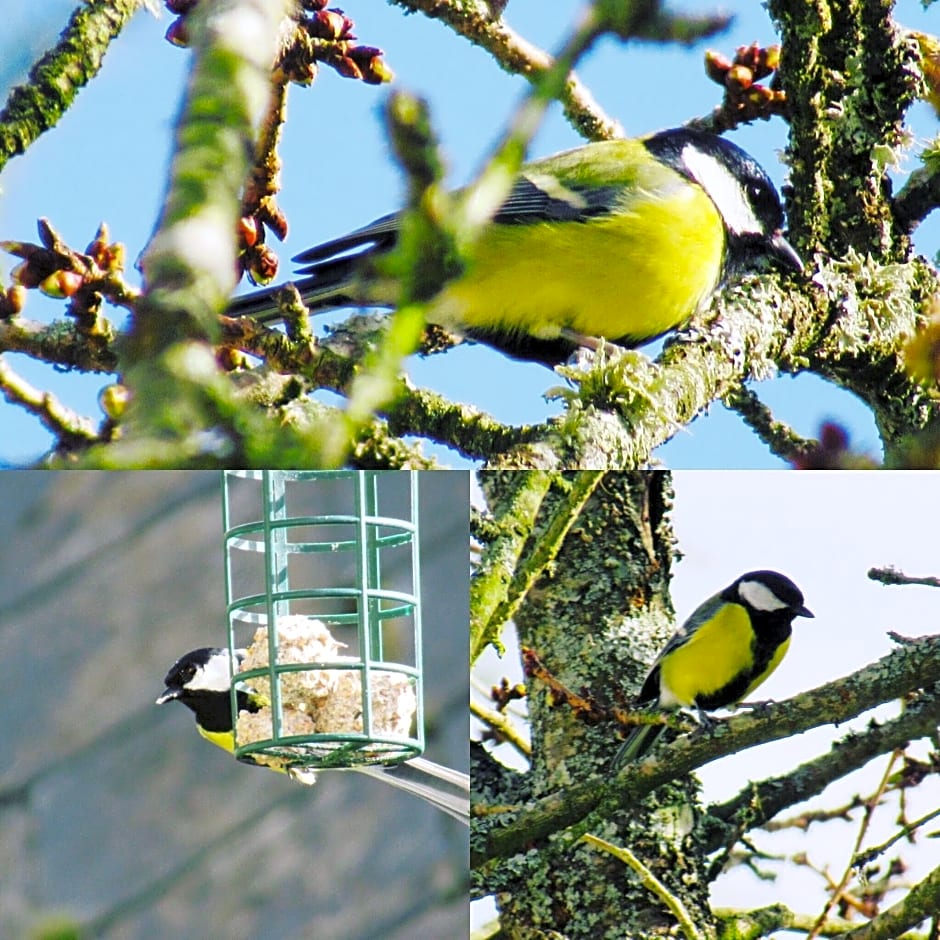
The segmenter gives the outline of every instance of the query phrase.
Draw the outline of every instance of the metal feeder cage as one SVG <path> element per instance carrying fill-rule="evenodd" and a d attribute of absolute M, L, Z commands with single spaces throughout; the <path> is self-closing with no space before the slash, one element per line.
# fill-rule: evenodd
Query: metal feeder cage
<path fill-rule="evenodd" d="M 236 758 L 272 759 L 291 768 L 312 770 L 398 763 L 420 755 L 424 751 L 417 473 L 396 471 L 225 471 L 222 480 L 228 646 L 234 666 L 231 696 Z M 237 689 L 249 689 L 270 704 L 249 732 L 245 712 L 238 713 Z M 321 640 L 317 657 L 299 663 L 287 650 L 307 652 Z M 314 644 L 303 639 L 315 625 L 325 633 Z M 341 714 L 325 717 L 336 701 Z M 298 687 L 306 697 L 298 703 Z"/>

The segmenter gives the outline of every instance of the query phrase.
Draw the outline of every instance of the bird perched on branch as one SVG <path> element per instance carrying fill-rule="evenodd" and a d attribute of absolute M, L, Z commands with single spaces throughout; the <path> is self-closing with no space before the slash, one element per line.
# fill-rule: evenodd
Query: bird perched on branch
<path fill-rule="evenodd" d="M 508 196 L 470 253 L 464 273 L 445 287 L 429 307 L 429 320 L 518 358 L 552 365 L 564 360 L 581 345 L 596 346 L 598 337 L 626 346 L 637 346 L 685 324 L 725 280 L 760 267 L 765 260 L 796 273 L 802 270 L 801 260 L 783 235 L 784 216 L 778 194 L 764 170 L 743 150 L 721 137 L 681 127 L 642 138 L 597 142 L 524 165 Z M 393 213 L 353 232 L 304 251 L 294 259 L 302 264 L 296 285 L 310 310 L 352 306 L 394 307 L 399 291 L 395 280 L 379 275 L 373 263 L 396 245 L 401 216 Z M 274 287 L 235 299 L 228 313 L 233 316 L 250 315 L 262 321 L 279 319 Z"/>
<path fill-rule="evenodd" d="M 780 663 L 789 648 L 792 623 L 796 617 L 812 618 L 814 614 L 805 606 L 802 593 L 790 579 L 776 571 L 760 570 L 746 573 L 700 605 L 673 635 L 658 656 L 645 680 L 638 696 L 638 703 L 650 709 L 670 710 L 681 707 L 696 708 L 704 721 L 704 712 L 737 704 L 764 682 Z M 667 727 L 662 724 L 644 724 L 636 727 L 629 733 L 613 762 L 613 770 L 644 757 Z"/>

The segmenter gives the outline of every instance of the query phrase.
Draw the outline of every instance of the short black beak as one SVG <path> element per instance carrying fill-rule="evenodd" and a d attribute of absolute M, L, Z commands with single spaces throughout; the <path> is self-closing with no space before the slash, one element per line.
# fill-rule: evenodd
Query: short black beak
<path fill-rule="evenodd" d="M 799 274 L 803 273 L 804 267 L 803 263 L 796 251 L 784 237 L 781 232 L 775 232 L 770 240 L 770 255 L 781 267 Z"/>
<path fill-rule="evenodd" d="M 175 689 L 167 688 L 162 695 L 159 696 L 155 703 L 156 704 L 163 704 L 179 698 L 181 694 L 181 689 Z"/>
<path fill-rule="evenodd" d="M 814 619 L 814 615 L 805 605 L 801 605 L 796 611 L 796 616 Z"/>

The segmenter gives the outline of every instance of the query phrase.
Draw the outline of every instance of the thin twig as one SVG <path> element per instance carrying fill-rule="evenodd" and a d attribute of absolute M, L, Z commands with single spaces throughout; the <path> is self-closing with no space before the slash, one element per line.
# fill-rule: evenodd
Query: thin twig
<path fill-rule="evenodd" d="M 861 867 L 868 864 L 878 856 L 884 852 L 893 844 L 903 838 L 908 837 L 921 826 L 932 819 L 940 816 L 940 807 L 907 824 L 888 839 L 882 843 L 857 854 L 852 863 L 854 867 Z"/>
<path fill-rule="evenodd" d="M 807 940 L 813 940 L 820 935 L 821 930 L 830 913 L 841 897 L 855 869 L 855 860 L 858 856 L 861 844 L 870 825 L 872 817 L 887 787 L 896 761 L 900 752 L 896 750 L 890 756 L 879 784 L 872 798 L 867 802 L 865 812 L 861 821 L 851 856 L 838 883 L 835 887 L 815 924 L 807 936 Z"/>
<path fill-rule="evenodd" d="M 531 43 L 515 31 L 504 20 L 473 11 L 471 4 L 456 4 L 440 0 L 391 0 L 397 5 L 409 10 L 421 12 L 430 18 L 441 20 L 457 33 L 487 51 L 507 72 L 520 75 L 536 85 L 553 64 L 553 58 L 544 50 Z M 618 138 L 624 136 L 622 125 L 605 113 L 575 73 L 571 71 L 557 96 L 569 121 L 585 138 L 593 140 Z"/>
<path fill-rule="evenodd" d="M 676 919 L 687 940 L 704 940 L 704 936 L 698 929 L 682 902 L 626 847 L 615 845 L 586 832 L 581 838 L 586 843 L 619 859 L 632 869 L 642 883 L 670 912 Z"/>
<path fill-rule="evenodd" d="M 738 413 L 744 421 L 768 447 L 775 455 L 788 462 L 794 462 L 810 453 L 820 445 L 817 441 L 801 437 L 788 425 L 774 418 L 773 413 L 758 397 L 755 393 L 741 384 L 730 391 L 724 398 L 724 404 L 730 409 Z"/>
<path fill-rule="evenodd" d="M 99 443 L 102 439 L 92 420 L 79 414 L 59 401 L 55 396 L 34 387 L 11 369 L 4 358 L 0 355 L 0 391 L 9 403 L 21 405 L 29 412 L 37 416 L 42 424 L 60 441 L 83 444 Z"/>
<path fill-rule="evenodd" d="M 521 754 L 527 757 L 531 757 L 531 744 L 519 732 L 506 715 L 500 712 L 485 708 L 471 699 L 470 704 L 470 711 L 472 715 L 492 729 L 501 739 L 510 744 Z"/>
<path fill-rule="evenodd" d="M 891 566 L 880 568 L 871 568 L 867 574 L 868 578 L 886 585 L 918 585 L 936 587 L 940 587 L 940 578 L 932 576 L 909 576 Z"/>

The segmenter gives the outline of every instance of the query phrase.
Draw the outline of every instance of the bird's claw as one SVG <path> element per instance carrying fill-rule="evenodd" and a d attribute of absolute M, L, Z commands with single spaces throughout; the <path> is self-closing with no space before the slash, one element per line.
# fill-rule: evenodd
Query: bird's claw
<path fill-rule="evenodd" d="M 762 700 L 753 702 L 743 702 L 739 703 L 734 707 L 737 709 L 748 709 L 755 713 L 760 713 L 761 717 L 767 717 L 772 708 L 775 703 L 774 700 Z"/>

